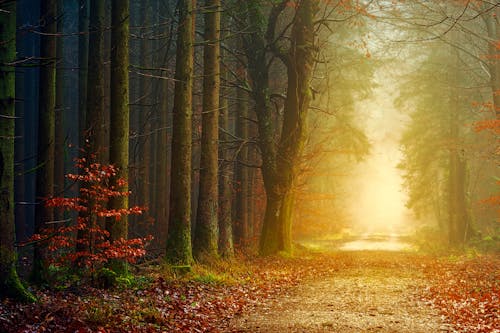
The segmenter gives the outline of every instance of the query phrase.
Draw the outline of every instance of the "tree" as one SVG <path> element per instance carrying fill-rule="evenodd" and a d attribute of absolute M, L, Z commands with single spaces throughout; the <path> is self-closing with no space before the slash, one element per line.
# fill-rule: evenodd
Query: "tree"
<path fill-rule="evenodd" d="M 219 154 L 221 161 L 219 171 L 219 212 L 218 216 L 219 230 L 219 243 L 218 250 L 220 255 L 224 258 L 231 258 L 234 254 L 232 215 L 232 194 L 233 172 L 233 164 L 231 160 L 230 146 L 231 131 L 229 119 L 229 114 L 228 95 L 229 89 L 227 89 L 228 71 L 225 67 L 228 64 L 224 64 L 220 68 L 221 85 L 220 92 L 220 103 L 219 107 L 220 111 Z M 227 35 L 226 31 L 229 25 L 229 15 L 225 14 L 222 20 L 221 33 L 220 37 L 222 41 Z M 225 62 L 229 58 L 227 52 L 221 48 L 221 62 Z"/>
<path fill-rule="evenodd" d="M 112 0 L 111 67 L 110 134 L 110 164 L 117 168 L 117 174 L 112 178 L 114 188 L 127 193 L 129 145 L 129 77 L 128 73 L 129 61 L 129 0 Z M 122 239 L 127 239 L 128 229 L 128 220 L 127 215 L 118 220 L 113 218 L 106 219 L 106 228 L 110 235 L 110 241 L 116 241 Z M 112 197 L 109 202 L 109 208 L 115 210 L 128 209 L 128 196 Z M 119 275 L 127 274 L 127 263 L 123 260 L 116 260 L 111 263 L 110 267 Z M 126 182 L 117 182 L 121 178 Z"/>
<path fill-rule="evenodd" d="M 196 226 L 193 249 L 196 259 L 203 259 L 203 256 L 215 257 L 218 253 L 218 160 L 220 79 L 220 17 L 221 5 L 220 0 L 206 0 L 205 5 L 204 63 L 203 98 L 202 131 L 199 195 Z"/>
<path fill-rule="evenodd" d="M 170 199 L 169 232 L 167 243 L 167 259 L 171 264 L 188 265 L 193 261 L 191 243 L 191 186 L 192 108 L 193 58 L 194 28 L 194 0 L 181 0 L 178 7 L 179 13 L 179 23 L 177 35 L 177 44 L 173 117 L 172 153 Z"/>
<path fill-rule="evenodd" d="M 245 40 L 246 55 L 257 117 L 259 133 L 259 145 L 262 156 L 262 171 L 267 200 L 265 214 L 260 242 L 260 253 L 264 256 L 282 251 L 291 252 L 291 216 L 293 201 L 293 188 L 297 174 L 296 163 L 303 150 L 307 115 L 311 98 L 310 84 L 316 50 L 314 44 L 314 18 L 319 2 L 312 0 L 300 0 L 293 6 L 295 11 L 290 37 L 290 44 L 288 50 L 284 50 L 276 44 L 275 31 L 279 16 L 288 7 L 289 1 L 282 1 L 272 7 L 268 19 L 264 18 L 261 1 L 247 1 L 249 31 L 253 32 Z M 270 100 L 267 52 L 269 48 L 273 50 L 274 55 L 278 57 L 287 69 L 287 88 L 281 132 L 278 144 L 275 143 L 275 124 L 273 120 Z"/>
<path fill-rule="evenodd" d="M 41 3 L 41 22 L 43 22 L 42 30 L 40 55 L 41 61 L 39 84 L 39 105 L 38 140 L 36 186 L 36 196 L 37 204 L 35 210 L 35 232 L 38 233 L 45 227 L 47 222 L 53 221 L 53 208 L 43 205 L 44 201 L 52 197 L 54 193 L 54 168 L 55 122 L 56 70 L 57 49 L 56 44 L 57 22 L 57 0 L 48 0 Z M 34 249 L 34 261 L 32 275 L 33 281 L 38 282 L 43 281 L 44 259 L 44 245 L 41 243 L 36 243 Z"/>
<path fill-rule="evenodd" d="M 0 5 L 0 27 L 2 42 L 0 49 L 0 294 L 13 297 L 25 301 L 35 301 L 34 296 L 29 293 L 21 283 L 18 277 L 16 267 L 17 258 L 14 246 L 15 241 L 14 202 L 14 143 L 15 111 L 15 68 L 13 64 L 16 58 L 16 1 L 10 1 Z"/>
<path fill-rule="evenodd" d="M 84 138 L 80 148 L 81 155 L 88 164 L 93 160 L 90 156 L 96 156 L 97 161 L 103 162 L 105 132 L 104 107 L 105 84 L 104 79 L 104 23 L 105 9 L 103 1 L 95 0 L 90 0 L 90 18 L 89 22 L 90 26 L 86 30 L 90 31 L 89 38 L 88 63 L 86 72 L 87 74 L 87 80 L 85 84 L 87 92 L 85 105 L 87 109 L 83 118 L 85 122 L 83 129 L 84 132 L 80 133 Z M 88 220 L 90 228 L 95 228 L 97 221 L 97 216 L 90 212 L 80 212 L 80 217 Z M 91 239 L 93 236 L 88 234 L 88 229 L 81 228 L 77 230 L 77 238 L 81 240 L 86 239 Z M 76 243 L 77 251 L 84 251 L 89 249 L 90 244 L 86 242 L 81 241 Z M 86 182 L 80 185 L 85 186 Z"/>
<path fill-rule="evenodd" d="M 87 106 L 87 90 L 88 68 L 89 38 L 88 34 L 89 22 L 89 6 L 87 0 L 79 0 L 78 23 L 78 30 L 80 34 L 78 38 L 78 65 L 79 69 L 78 76 L 78 109 L 79 115 L 78 119 L 79 127 L 79 147 L 85 147 L 85 135 L 84 137 L 85 130 Z"/>

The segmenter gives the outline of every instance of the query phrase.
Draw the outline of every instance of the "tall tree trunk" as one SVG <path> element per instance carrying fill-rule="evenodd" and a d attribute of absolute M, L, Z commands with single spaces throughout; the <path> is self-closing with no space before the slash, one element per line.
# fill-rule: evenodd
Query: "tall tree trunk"
<path fill-rule="evenodd" d="M 128 181 L 129 134 L 129 76 L 128 72 L 129 62 L 129 0 L 112 0 L 111 67 L 110 134 L 110 163 L 119 169 L 113 180 L 113 186 L 122 191 L 128 191 L 128 185 L 119 185 L 115 180 L 120 179 Z M 128 228 L 128 217 L 123 215 L 119 221 L 113 218 L 106 220 L 106 228 L 110 234 L 110 239 L 113 241 L 127 238 Z M 128 209 L 128 196 L 112 197 L 108 205 L 110 209 Z M 123 260 L 114 260 L 111 264 L 111 268 L 119 274 L 127 274 L 127 263 Z"/>
<path fill-rule="evenodd" d="M 57 23 L 57 0 L 48 0 L 41 2 L 41 20 L 44 24 L 41 29 L 44 34 L 41 37 L 41 47 L 40 51 L 41 63 L 39 85 L 39 114 L 38 137 L 37 167 L 36 182 L 36 197 L 37 203 L 35 211 L 35 233 L 41 233 L 42 229 L 47 227 L 46 223 L 53 220 L 53 209 L 45 206 L 45 200 L 53 196 L 54 192 L 54 161 L 55 127 L 56 66 L 57 52 L 56 43 Z M 45 255 L 44 247 L 44 243 L 37 243 L 34 247 L 34 258 L 32 276 L 33 282 L 42 282 L 44 278 L 43 275 Z"/>
<path fill-rule="evenodd" d="M 247 248 L 249 241 L 249 223 L 248 219 L 249 199 L 249 170 L 246 164 L 249 160 L 249 150 L 248 146 L 249 130 L 248 122 L 249 116 L 249 103 L 248 94 L 245 90 L 237 88 L 236 127 L 236 135 L 243 140 L 240 144 L 238 156 L 237 156 L 235 177 L 237 191 L 235 203 L 235 216 L 234 233 L 236 245 L 242 249 Z M 246 81 L 247 77 L 246 73 L 246 69 L 241 66 L 238 70 L 239 75 L 241 79 Z"/>
<path fill-rule="evenodd" d="M 233 164 L 230 160 L 231 158 L 229 141 L 232 137 L 228 134 L 232 132 L 231 131 L 229 120 L 229 114 L 228 95 L 229 89 L 226 88 L 228 76 L 228 72 L 223 65 L 220 68 L 221 83 L 220 94 L 220 112 L 219 155 L 222 159 L 219 170 L 219 212 L 218 216 L 219 230 L 219 241 L 218 250 L 220 255 L 224 258 L 230 258 L 234 256 L 233 232 L 232 223 L 232 200 Z M 225 32 L 228 27 L 229 15 L 224 15 L 223 19 L 220 37 L 222 41 L 226 36 Z M 226 59 L 226 52 L 221 48 L 221 61 L 223 64 Z"/>
<path fill-rule="evenodd" d="M 486 12 L 488 16 L 485 20 L 489 39 L 488 44 L 489 44 L 488 65 L 490 76 L 490 84 L 492 92 L 493 102 L 493 106 L 496 118 L 500 120 L 500 49 L 497 42 L 500 40 L 500 7 L 497 6 L 494 10 Z M 485 2 L 485 7 L 489 7 Z"/>
<path fill-rule="evenodd" d="M 84 133 L 88 147 L 88 153 L 95 154 L 96 160 L 102 163 L 106 163 L 103 157 L 105 146 L 105 140 L 106 128 L 104 102 L 105 88 L 104 75 L 105 71 L 104 64 L 104 56 L 105 2 L 98 0 L 90 0 L 89 40 L 87 80 L 86 117 Z"/>
<path fill-rule="evenodd" d="M 0 29 L 2 33 L 0 47 L 0 295 L 10 296 L 25 301 L 35 301 L 34 297 L 22 285 L 18 277 L 16 267 L 16 252 L 14 246 L 15 241 L 14 198 L 14 158 L 15 116 L 15 68 L 12 64 L 16 59 L 16 1 L 11 1 L 0 5 Z"/>
<path fill-rule="evenodd" d="M 196 258 L 201 260 L 205 256 L 214 257 L 218 255 L 218 158 L 220 77 L 220 0 L 205 0 L 205 7 L 204 60 L 203 103 L 200 174 L 199 195 L 197 217 L 193 249 Z"/>
<path fill-rule="evenodd" d="M 267 28 L 262 26 L 263 16 L 258 1 L 247 1 L 248 17 L 253 33 L 247 43 L 246 50 L 248 61 L 258 121 L 260 147 L 262 155 L 262 170 L 267 199 L 266 210 L 262 228 L 259 251 L 262 256 L 291 250 L 291 208 L 293 204 L 293 188 L 297 173 L 296 164 L 302 152 L 305 139 L 306 119 L 311 97 L 310 84 L 312 74 L 315 50 L 314 45 L 314 24 L 313 20 L 318 4 L 318 0 L 303 0 L 297 5 L 291 36 L 291 44 L 288 54 L 277 54 L 287 67 L 288 85 L 281 136 L 277 148 L 273 141 L 274 129 L 269 102 L 268 90 L 269 84 L 266 63 L 266 44 L 274 42 L 274 26 L 277 20 L 277 15 L 287 6 L 285 1 L 273 7 Z"/>
<path fill-rule="evenodd" d="M 139 86 L 140 113 L 139 118 L 140 133 L 141 135 L 139 140 L 140 144 L 140 166 L 138 166 L 141 181 L 139 190 L 140 196 L 139 205 L 149 208 L 151 202 L 150 197 L 151 179 L 151 174 L 150 169 L 151 165 L 151 119 L 152 109 L 151 105 L 152 101 L 151 96 L 151 78 L 144 77 L 140 77 Z M 150 42 L 146 37 L 147 30 L 146 27 L 150 25 L 150 0 L 143 0 L 141 3 L 141 23 L 145 26 L 141 29 L 142 33 L 140 45 L 141 65 L 148 73 L 152 66 L 151 61 L 151 49 Z M 148 210 L 146 214 L 151 214 Z"/>
<path fill-rule="evenodd" d="M 166 249 L 166 242 L 168 231 L 168 220 L 169 204 L 168 200 L 169 188 L 169 144 L 169 130 L 170 98 L 170 88 L 169 80 L 165 79 L 161 79 L 159 83 L 158 104 L 159 102 L 159 123 L 157 152 L 158 156 L 157 183 L 157 203 L 156 228 L 157 234 L 155 238 L 161 249 Z M 164 2 L 160 2 L 158 11 L 159 15 L 160 25 L 163 33 L 168 32 L 168 37 L 166 50 L 158 61 L 159 67 L 167 69 L 169 67 L 170 49 L 173 37 L 172 24 L 167 27 L 165 23 L 170 11 L 169 4 Z M 168 75 L 168 71 L 162 69 L 161 76 L 166 78 Z"/>
<path fill-rule="evenodd" d="M 167 243 L 167 259 L 171 264 L 189 265 L 192 261 L 191 234 L 191 161 L 192 137 L 192 95 L 193 73 L 194 33 L 194 0 L 179 0 L 179 20 L 177 44 L 173 117 L 172 155 L 171 170 L 169 232 Z"/>
<path fill-rule="evenodd" d="M 57 47 L 56 84 L 55 121 L 55 146 L 54 150 L 55 156 L 58 156 L 54 163 L 54 191 L 57 196 L 62 196 L 64 192 L 65 182 L 65 177 L 64 168 L 65 162 L 64 155 L 65 147 L 64 106 L 64 81 L 63 46 L 63 38 L 59 37 L 57 40 Z M 57 0 L 57 9 L 59 17 L 57 24 L 57 31 L 61 33 L 63 32 L 63 0 Z M 62 209 L 56 209 L 54 212 L 54 220 L 62 220 L 64 216 L 64 213 Z"/>
<path fill-rule="evenodd" d="M 105 84 L 104 79 L 104 27 L 105 9 L 104 2 L 99 0 L 90 0 L 89 41 L 87 80 L 86 84 L 87 88 L 85 123 L 82 133 L 85 139 L 83 155 L 87 164 L 97 162 L 102 163 L 106 163 L 104 157 L 106 125 L 104 117 L 105 114 L 104 105 Z M 94 236 L 89 234 L 89 230 L 95 229 L 97 222 L 97 216 L 88 212 L 80 213 L 80 216 L 85 218 L 88 224 L 85 228 L 79 229 L 77 233 L 77 251 L 89 251 L 91 254 L 94 250 Z M 88 198 L 90 206 L 93 204 L 92 198 Z M 84 241 L 89 239 L 89 243 Z M 85 213 L 90 215 L 83 216 Z"/>
<path fill-rule="evenodd" d="M 449 226 L 448 230 L 449 234 L 449 244 L 452 246 L 462 246 L 468 240 L 469 234 L 469 223 L 468 206 L 466 196 L 466 188 L 467 174 L 464 148 L 463 135 L 460 130 L 461 125 L 463 122 L 463 112 L 462 103 L 460 99 L 461 94 L 459 88 L 450 88 L 450 119 L 449 121 L 450 131 L 449 188 L 449 207 L 448 219 Z M 453 69 L 452 82 L 459 82 L 460 78 L 457 71 L 460 65 L 460 58 L 457 50 L 453 48 L 452 55 L 455 61 Z"/>
<path fill-rule="evenodd" d="M 84 136 L 86 122 L 87 102 L 87 81 L 88 59 L 88 54 L 89 50 L 88 45 L 89 41 L 88 32 L 89 25 L 88 0 L 79 0 L 79 7 L 78 28 L 80 34 L 78 38 L 78 62 L 79 66 L 78 79 L 78 109 L 79 115 L 78 119 L 79 125 L 79 143 L 81 149 L 85 144 L 85 134 Z"/>

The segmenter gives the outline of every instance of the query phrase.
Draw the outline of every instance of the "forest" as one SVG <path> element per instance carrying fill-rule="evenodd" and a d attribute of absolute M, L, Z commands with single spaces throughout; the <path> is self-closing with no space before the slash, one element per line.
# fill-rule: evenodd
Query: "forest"
<path fill-rule="evenodd" d="M 500 119 L 500 2 L 489 0 L 0 0 L 0 332 L 500 332 L 500 179 L 498 175 Z"/>

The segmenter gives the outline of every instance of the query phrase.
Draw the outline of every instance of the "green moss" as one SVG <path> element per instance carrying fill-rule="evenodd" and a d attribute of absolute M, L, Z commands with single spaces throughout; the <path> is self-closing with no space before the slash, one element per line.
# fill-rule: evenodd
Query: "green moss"
<path fill-rule="evenodd" d="M 21 282 L 19 278 L 15 269 L 14 265 L 12 265 L 7 277 L 0 285 L 1 294 L 6 296 L 11 297 L 22 302 L 32 303 L 36 301 L 35 296 L 27 290 Z"/>

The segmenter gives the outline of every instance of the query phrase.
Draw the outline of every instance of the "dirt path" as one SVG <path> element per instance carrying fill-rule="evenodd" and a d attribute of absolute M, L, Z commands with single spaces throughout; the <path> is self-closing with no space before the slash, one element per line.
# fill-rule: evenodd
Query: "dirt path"
<path fill-rule="evenodd" d="M 411 259 L 411 255 L 397 252 L 379 252 L 361 251 L 359 252 L 347 252 L 342 255 L 349 264 L 346 268 L 321 279 L 312 279 L 290 290 L 286 294 L 277 296 L 268 300 L 253 311 L 234 319 L 228 332 L 406 332 L 411 333 L 426 332 L 452 332 L 450 328 L 442 322 L 437 312 L 419 300 L 417 295 L 419 288 L 426 288 L 420 267 Z"/>

